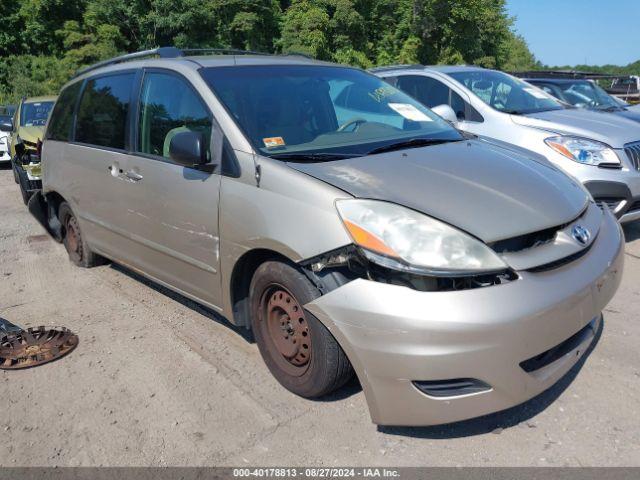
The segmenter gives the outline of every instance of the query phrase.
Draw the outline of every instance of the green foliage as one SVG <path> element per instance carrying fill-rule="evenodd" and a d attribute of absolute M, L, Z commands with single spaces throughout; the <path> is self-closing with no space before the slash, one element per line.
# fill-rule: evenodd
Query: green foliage
<path fill-rule="evenodd" d="M 0 103 L 15 102 L 20 96 L 56 93 L 76 69 L 121 53 L 168 45 L 196 48 L 235 48 L 280 53 L 305 53 L 319 59 L 366 68 L 376 65 L 403 63 L 438 64 L 472 64 L 507 70 L 522 70 L 542 67 L 530 51 L 524 39 L 515 34 L 503 0 L 2 0 L 0 6 L 3 27 L 0 31 Z M 640 73 L 640 61 L 625 67 L 605 66 L 603 70 L 621 73 Z M 599 71 L 595 67 L 577 66 L 584 70 Z"/>

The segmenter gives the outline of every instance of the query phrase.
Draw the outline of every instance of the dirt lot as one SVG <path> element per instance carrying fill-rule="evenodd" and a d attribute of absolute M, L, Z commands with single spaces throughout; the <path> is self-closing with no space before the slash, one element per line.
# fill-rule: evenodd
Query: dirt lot
<path fill-rule="evenodd" d="M 604 332 L 592 353 L 554 388 L 520 407 L 469 422 L 433 428 L 378 428 L 370 422 L 362 391 L 356 381 L 327 401 L 306 401 L 287 392 L 269 375 L 254 344 L 216 315 L 115 265 L 85 270 L 70 265 L 63 247 L 49 238 L 24 207 L 10 170 L 0 170 L 0 317 L 19 326 L 64 325 L 78 333 L 81 343 L 71 355 L 57 362 L 24 371 L 1 371 L 0 464 L 5 466 L 94 465 L 317 465 L 412 465 L 431 466 L 476 465 L 543 466 L 640 465 L 640 226 L 629 229 L 623 286 L 605 312 Z"/>

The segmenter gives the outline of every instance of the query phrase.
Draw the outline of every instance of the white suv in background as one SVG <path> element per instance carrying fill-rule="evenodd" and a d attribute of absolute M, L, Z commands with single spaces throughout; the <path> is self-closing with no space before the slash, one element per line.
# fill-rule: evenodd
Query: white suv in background
<path fill-rule="evenodd" d="M 468 66 L 430 66 L 412 65 L 376 68 L 373 72 L 391 84 L 409 94 L 451 122 L 460 129 L 478 135 L 503 141 L 538 153 L 583 183 L 599 205 L 606 204 L 623 223 L 640 219 L 640 124 L 613 114 L 589 111 L 565 105 L 542 90 L 503 72 Z"/>
<path fill-rule="evenodd" d="M 12 120 L 11 116 L 7 115 L 0 115 L 0 164 L 10 163 L 11 157 L 9 151 L 9 139 L 10 133 L 12 129 Z"/>

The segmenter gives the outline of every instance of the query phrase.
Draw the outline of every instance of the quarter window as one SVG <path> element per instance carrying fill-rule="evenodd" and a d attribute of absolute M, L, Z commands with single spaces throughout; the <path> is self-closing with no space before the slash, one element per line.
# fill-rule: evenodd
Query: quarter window
<path fill-rule="evenodd" d="M 76 82 L 63 90 L 58 99 L 53 110 L 49 124 L 46 138 L 51 140 L 68 141 L 70 136 L 73 123 L 73 115 L 82 82 Z"/>
<path fill-rule="evenodd" d="M 203 132 L 208 152 L 212 126 L 211 116 L 202 101 L 185 81 L 175 75 L 164 73 L 152 72 L 145 75 L 141 93 L 139 121 L 139 136 L 137 152 L 169 158 L 169 147 L 171 140 L 176 134 L 187 131 Z"/>
<path fill-rule="evenodd" d="M 133 72 L 90 79 L 86 84 L 78 110 L 75 140 L 82 143 L 118 149 L 125 149 L 127 124 L 127 117 L 129 109 L 131 91 L 135 76 Z"/>

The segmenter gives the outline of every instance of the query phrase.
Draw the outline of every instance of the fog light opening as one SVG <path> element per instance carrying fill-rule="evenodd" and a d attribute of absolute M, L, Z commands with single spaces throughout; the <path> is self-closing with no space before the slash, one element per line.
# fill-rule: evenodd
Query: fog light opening
<path fill-rule="evenodd" d="M 432 381 L 412 381 L 413 385 L 422 392 L 432 397 L 454 397 L 490 391 L 492 387 L 486 383 L 480 380 L 471 378 L 460 378 L 458 379 L 451 379 Z"/>

